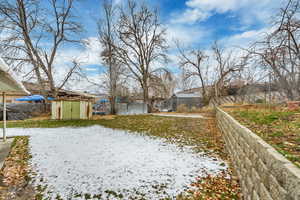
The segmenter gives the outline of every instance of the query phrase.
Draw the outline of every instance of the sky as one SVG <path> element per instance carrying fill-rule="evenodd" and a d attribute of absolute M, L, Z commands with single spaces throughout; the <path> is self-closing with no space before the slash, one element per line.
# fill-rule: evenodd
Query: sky
<path fill-rule="evenodd" d="M 179 73 L 177 51 L 174 40 L 178 40 L 183 45 L 189 48 L 194 48 L 209 49 L 212 43 L 217 40 L 222 45 L 227 48 L 236 46 L 240 47 L 244 47 L 253 42 L 267 32 L 271 30 L 272 20 L 276 14 L 286 1 L 284 0 L 144 0 L 148 5 L 159 9 L 160 17 L 162 23 L 167 29 L 167 35 L 166 37 L 170 47 L 168 54 L 171 61 L 166 67 L 175 73 Z M 79 0 L 76 4 L 74 13 L 77 15 L 78 19 L 84 26 L 85 30 L 80 37 L 89 43 L 86 47 L 77 48 L 70 46 L 64 47 L 59 53 L 57 60 L 57 64 L 63 66 L 69 60 L 75 57 L 81 59 L 84 71 L 91 79 L 95 80 L 101 78 L 104 70 L 99 57 L 101 50 L 97 42 L 97 29 L 96 22 L 101 16 L 101 8 L 102 0 Z M 88 90 L 90 86 L 83 83 L 80 85 L 76 85 L 76 89 L 81 90 Z M 114 0 L 114 5 L 122 4 L 126 0 Z M 63 70 L 59 70 L 58 73 L 63 73 Z"/>

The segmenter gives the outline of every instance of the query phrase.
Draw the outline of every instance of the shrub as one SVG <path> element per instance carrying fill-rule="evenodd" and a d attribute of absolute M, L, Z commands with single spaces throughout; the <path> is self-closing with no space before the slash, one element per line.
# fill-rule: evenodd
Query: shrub
<path fill-rule="evenodd" d="M 180 112 L 184 113 L 189 111 L 188 107 L 184 104 L 180 104 L 177 108 L 177 112 Z"/>
<path fill-rule="evenodd" d="M 194 113 L 200 113 L 201 112 L 201 108 L 196 108 L 198 107 L 193 106 L 189 112 Z"/>
<path fill-rule="evenodd" d="M 267 102 L 263 99 L 257 99 L 255 102 L 255 103 L 260 104 L 266 103 Z"/>

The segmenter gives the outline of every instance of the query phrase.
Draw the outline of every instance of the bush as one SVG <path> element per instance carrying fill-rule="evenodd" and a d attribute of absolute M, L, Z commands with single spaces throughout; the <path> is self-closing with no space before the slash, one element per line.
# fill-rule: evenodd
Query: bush
<path fill-rule="evenodd" d="M 255 103 L 260 104 L 266 103 L 267 102 L 263 99 L 257 99 L 255 102 Z"/>
<path fill-rule="evenodd" d="M 178 112 L 185 113 L 189 111 L 188 107 L 184 104 L 180 104 L 177 108 L 176 112 L 177 111 Z"/>
<path fill-rule="evenodd" d="M 189 112 L 194 113 L 200 113 L 201 112 L 201 108 L 196 108 L 198 107 L 193 106 Z"/>

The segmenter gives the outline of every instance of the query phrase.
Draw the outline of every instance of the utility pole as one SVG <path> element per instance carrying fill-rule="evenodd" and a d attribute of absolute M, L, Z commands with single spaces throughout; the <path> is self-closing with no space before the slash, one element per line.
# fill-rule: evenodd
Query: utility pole
<path fill-rule="evenodd" d="M 269 92 L 268 90 L 269 96 L 269 110 L 271 107 L 271 103 L 272 99 L 271 92 L 271 72 L 269 72 L 269 89 L 268 87 Z"/>
<path fill-rule="evenodd" d="M 264 95 L 265 101 L 264 103 L 266 107 L 267 104 L 267 93 L 268 93 L 267 89 L 268 85 L 267 87 L 267 81 L 265 81 Z"/>
<path fill-rule="evenodd" d="M 7 93 L 3 92 L 3 141 L 6 142 L 6 113 L 7 115 L 6 108 L 6 94 Z"/>

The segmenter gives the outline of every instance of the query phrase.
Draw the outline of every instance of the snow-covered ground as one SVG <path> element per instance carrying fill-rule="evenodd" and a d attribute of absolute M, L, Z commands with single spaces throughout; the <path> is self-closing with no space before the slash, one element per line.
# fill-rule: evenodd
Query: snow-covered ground
<path fill-rule="evenodd" d="M 30 150 L 32 155 L 31 164 L 33 169 L 36 174 L 35 183 L 37 185 L 47 186 L 48 197 L 54 199 L 58 193 L 63 199 L 84 199 L 80 194 L 102 195 L 103 200 L 109 195 L 112 195 L 107 199 L 129 199 L 129 196 L 136 197 L 142 196 L 146 199 L 158 199 L 166 197 L 174 197 L 185 189 L 198 176 L 205 175 L 206 172 L 214 174 L 226 168 L 222 161 L 199 154 L 193 153 L 189 147 L 179 148 L 174 144 L 170 144 L 159 138 L 155 138 L 139 134 L 135 134 L 120 130 L 115 130 L 98 126 L 80 128 L 18 129 L 8 129 L 8 135 L 30 135 Z M 122 196 L 116 197 L 117 194 L 122 194 Z"/>

